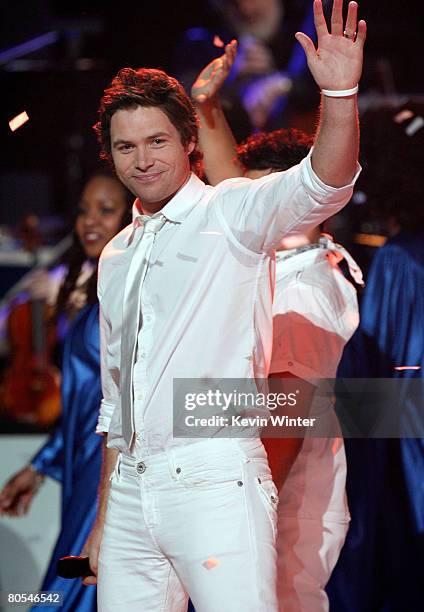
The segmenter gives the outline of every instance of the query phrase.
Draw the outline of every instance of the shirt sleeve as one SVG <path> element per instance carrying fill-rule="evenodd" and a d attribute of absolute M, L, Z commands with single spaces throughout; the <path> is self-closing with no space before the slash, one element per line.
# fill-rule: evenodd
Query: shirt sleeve
<path fill-rule="evenodd" d="M 273 348 L 270 369 L 270 373 L 288 372 L 315 385 L 318 379 L 335 377 L 337 366 L 340 360 L 346 340 L 343 328 L 344 322 L 344 316 L 339 317 L 324 292 L 317 287 L 306 286 L 299 282 L 294 282 L 283 288 L 283 298 L 278 302 L 279 297 L 276 293 L 276 305 L 273 318 Z"/>
<path fill-rule="evenodd" d="M 39 472 L 54 479 L 59 482 L 63 482 L 64 447 L 63 432 L 61 422 L 56 427 L 43 447 L 39 450 L 30 462 L 33 467 Z"/>
<path fill-rule="evenodd" d="M 100 335 L 100 355 L 101 375 L 102 391 L 103 397 L 101 401 L 98 421 L 96 428 L 96 433 L 100 434 L 104 434 L 109 431 L 111 420 L 116 407 L 119 401 L 119 389 L 116 381 L 113 377 L 108 362 L 108 346 L 110 342 L 110 325 L 105 314 L 100 301 L 99 315 Z M 99 300 L 101 299 L 101 291 L 99 282 L 98 292 Z"/>
<path fill-rule="evenodd" d="M 278 246 L 284 236 L 291 232 L 304 232 L 315 227 L 320 223 L 337 212 L 350 200 L 354 185 L 361 169 L 358 163 L 356 173 L 351 183 L 342 187 L 331 187 L 322 182 L 312 169 L 310 152 L 301 163 L 283 172 L 276 172 L 255 180 L 244 178 L 229 179 L 219 184 L 216 189 L 216 211 L 225 230 L 243 247 L 256 253 L 270 252 Z"/>

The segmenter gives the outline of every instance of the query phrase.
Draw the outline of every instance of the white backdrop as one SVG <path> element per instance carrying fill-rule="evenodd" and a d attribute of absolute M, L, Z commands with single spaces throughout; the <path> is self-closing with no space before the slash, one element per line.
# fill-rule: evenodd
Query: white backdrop
<path fill-rule="evenodd" d="M 60 528 L 60 485 L 50 478 L 46 478 L 26 516 L 19 518 L 0 517 L 0 591 L 3 593 L 35 591 L 39 590 L 45 572 Z M 45 435 L 0 435 L 0 487 L 14 473 L 26 464 L 46 439 Z M 25 612 L 29 606 L 9 606 L 0 604 L 0 612 Z"/>

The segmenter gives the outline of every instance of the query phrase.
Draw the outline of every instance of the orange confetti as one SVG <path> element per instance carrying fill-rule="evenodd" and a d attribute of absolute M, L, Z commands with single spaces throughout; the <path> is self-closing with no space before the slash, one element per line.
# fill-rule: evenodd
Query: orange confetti
<path fill-rule="evenodd" d="M 214 569 L 215 567 L 219 566 L 220 563 L 218 559 L 211 557 L 212 558 L 208 558 L 202 565 L 208 570 Z"/>
<path fill-rule="evenodd" d="M 23 111 L 23 112 L 16 116 L 11 120 L 9 122 L 9 126 L 12 132 L 13 131 L 14 131 L 21 127 L 21 126 L 29 120 L 29 117 L 25 111 Z"/>
<path fill-rule="evenodd" d="M 405 109 L 396 114 L 393 120 L 397 123 L 399 124 L 413 117 L 415 115 L 414 114 L 411 110 Z"/>
<path fill-rule="evenodd" d="M 214 46 L 221 48 L 224 48 L 225 45 L 221 38 L 217 35 L 215 35 L 213 41 Z"/>

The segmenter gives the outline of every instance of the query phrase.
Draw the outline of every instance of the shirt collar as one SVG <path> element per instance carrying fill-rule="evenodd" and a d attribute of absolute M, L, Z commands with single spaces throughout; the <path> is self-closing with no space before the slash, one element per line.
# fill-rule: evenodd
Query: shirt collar
<path fill-rule="evenodd" d="M 151 217 L 162 215 L 169 221 L 175 223 L 181 223 L 199 200 L 203 192 L 205 185 L 194 173 L 191 173 L 187 181 L 167 204 L 159 211 Z M 132 209 L 132 227 L 127 239 L 127 246 L 131 243 L 135 230 L 140 224 L 141 219 L 143 216 L 140 212 L 138 207 L 139 199 L 137 198 L 134 203 Z"/>
<path fill-rule="evenodd" d="M 358 285 L 364 285 L 362 272 L 359 266 L 350 254 L 339 244 L 334 242 L 332 237 L 328 234 L 322 233 L 317 243 L 316 242 L 293 249 L 282 251 L 276 251 L 276 261 L 285 262 L 284 266 L 290 265 L 293 256 L 305 255 L 305 262 L 308 261 L 308 265 L 316 261 L 322 254 L 323 250 L 334 256 L 332 260 L 334 265 L 338 263 L 344 258 L 347 262 L 350 274 Z M 297 256 L 295 260 L 295 265 L 298 265 L 299 260 Z"/>
<path fill-rule="evenodd" d="M 199 198 L 202 193 L 205 184 L 193 173 L 191 173 L 187 181 L 167 204 L 159 212 L 166 217 L 167 220 L 178 223 L 182 222 Z M 139 201 L 137 197 L 132 208 L 133 223 L 137 217 L 141 216 L 137 205 Z"/>

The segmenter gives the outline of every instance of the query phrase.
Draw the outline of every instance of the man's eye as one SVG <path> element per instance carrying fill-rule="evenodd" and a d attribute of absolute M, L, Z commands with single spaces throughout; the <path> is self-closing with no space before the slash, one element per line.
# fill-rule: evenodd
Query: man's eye
<path fill-rule="evenodd" d="M 165 143 L 165 139 L 160 138 L 156 138 L 153 140 L 153 144 L 157 146 L 160 146 L 164 144 Z"/>
<path fill-rule="evenodd" d="M 130 151 L 133 147 L 133 145 L 129 144 L 124 144 L 120 146 L 119 149 L 121 152 L 125 152 Z"/>

